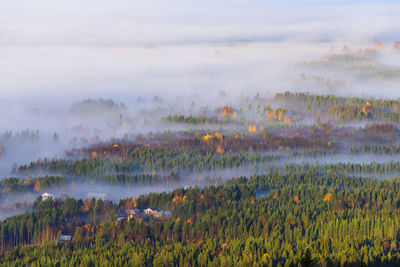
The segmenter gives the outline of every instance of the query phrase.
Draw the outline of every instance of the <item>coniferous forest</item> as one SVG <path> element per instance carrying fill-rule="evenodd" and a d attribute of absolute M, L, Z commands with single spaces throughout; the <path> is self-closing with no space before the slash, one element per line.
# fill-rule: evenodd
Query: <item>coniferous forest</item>
<path fill-rule="evenodd" d="M 0 265 L 59 266 L 121 266 L 236 266 L 395 266 L 400 264 L 400 188 L 399 131 L 395 121 L 376 122 L 374 116 L 383 117 L 394 112 L 396 102 L 387 99 L 381 100 L 287 93 L 274 96 L 283 103 L 295 103 L 298 111 L 277 112 L 277 118 L 266 108 L 264 120 L 253 124 L 238 115 L 247 112 L 225 107 L 214 110 L 221 121 L 220 130 L 193 129 L 176 131 L 171 130 L 102 141 L 95 140 L 91 143 L 66 150 L 62 158 L 41 158 L 32 162 L 13 166 L 10 177 L 1 179 L 0 184 L 3 211 L 15 211 L 0 222 Z M 381 115 L 367 115 L 360 121 L 364 126 L 354 126 L 351 119 L 342 124 L 339 119 L 345 110 L 338 108 L 337 121 L 329 110 L 336 105 L 347 105 Z M 5 143 L 23 138 L 36 143 L 40 138 L 40 133 L 9 133 L 1 136 Z M 89 191 L 99 185 L 108 186 L 104 190 L 128 189 L 125 196 Z M 318 109 L 319 121 L 309 126 L 301 122 L 305 116 L 313 116 L 314 109 Z M 225 116 L 236 122 L 235 130 L 223 128 Z M 147 186 L 161 190 L 144 193 L 133 191 Z M 193 124 L 187 121 L 166 122 L 161 118 L 164 123 Z M 291 122 L 286 122 L 286 114 L 292 114 Z M 86 188 L 83 195 L 76 192 L 81 187 Z M 255 102 L 267 101 L 257 96 Z M 29 195 L 31 200 L 19 201 Z"/>
<path fill-rule="evenodd" d="M 104 0 L 96 1 L 0 0 L 0 266 L 228 266 L 330 267 L 365 266 L 400 266 L 400 39 L 400 5 L 394 1 L 257 1 L 207 0 L 203 1 L 153 0 L 144 1 Z"/>

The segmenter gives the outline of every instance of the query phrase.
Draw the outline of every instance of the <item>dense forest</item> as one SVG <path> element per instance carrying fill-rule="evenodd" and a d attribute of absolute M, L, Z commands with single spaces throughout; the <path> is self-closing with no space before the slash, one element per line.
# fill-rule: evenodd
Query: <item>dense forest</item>
<path fill-rule="evenodd" d="M 178 189 L 167 193 L 143 195 L 137 198 L 122 199 L 118 204 L 101 200 L 50 199 L 43 201 L 39 198 L 32 206 L 31 212 L 6 219 L 0 226 L 1 248 L 4 252 L 0 258 L 0 264 L 53 265 L 135 265 L 175 266 L 243 265 L 290 266 L 309 260 L 325 266 L 347 265 L 352 266 L 369 265 L 394 266 L 400 264 L 399 237 L 400 180 L 396 178 L 387 181 L 331 174 L 326 178 L 311 172 L 299 172 L 294 174 L 283 175 L 279 173 L 228 180 L 225 185 L 198 188 Z M 130 208 L 169 210 L 173 216 L 159 219 L 151 216 L 124 217 L 125 210 Z M 72 235 L 72 241 L 60 241 L 61 235 Z M 257 196 L 259 190 L 265 194 Z"/>
<path fill-rule="evenodd" d="M 30 1 L 0 0 L 0 267 L 135 266 L 351 267 L 400 266 L 400 40 L 400 1 L 366 1 L 252 1 L 210 0 L 191 2 L 177 0 L 115 1 L 44 0 Z"/>
<path fill-rule="evenodd" d="M 2 217 L 0 224 L 0 266 L 98 266 L 102 265 L 129 266 L 396 266 L 400 264 L 400 179 L 400 142 L 398 101 L 287 92 L 273 96 L 273 102 L 259 95 L 245 99 L 243 103 L 202 109 L 197 115 L 164 115 L 157 119 L 163 127 L 181 125 L 182 129 L 157 131 L 106 139 L 96 136 L 78 139 L 74 136 L 62 155 L 57 157 L 48 156 L 12 164 L 9 174 L 0 180 L 0 209 Z M 97 109 L 104 109 L 112 121 L 106 127 L 122 127 L 132 122 L 126 115 L 127 109 L 124 104 L 102 99 L 82 101 L 69 110 L 75 117 L 95 116 Z M 7 157 L 19 143 L 37 145 L 44 140 L 54 147 L 62 144 L 62 134 L 53 133 L 46 139 L 38 129 L 19 132 L 6 131 L 0 136 L 2 157 Z M 86 127 L 79 123 L 71 131 L 84 132 Z"/>

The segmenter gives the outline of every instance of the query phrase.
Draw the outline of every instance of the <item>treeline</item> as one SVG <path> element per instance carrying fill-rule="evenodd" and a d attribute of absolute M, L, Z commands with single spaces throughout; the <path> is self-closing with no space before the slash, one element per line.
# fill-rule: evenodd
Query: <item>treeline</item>
<path fill-rule="evenodd" d="M 400 153 L 400 147 L 399 145 L 395 146 L 385 145 L 364 145 L 359 148 L 355 146 L 351 147 L 350 150 L 350 154 L 364 154 L 385 155 L 396 155 Z"/>
<path fill-rule="evenodd" d="M 298 155 L 313 155 L 317 156 L 333 154 L 340 152 L 347 154 L 362 153 L 371 153 L 368 149 L 361 150 L 362 147 L 375 146 L 376 148 L 389 147 L 392 152 L 397 149 L 400 136 L 396 125 L 390 124 L 368 124 L 365 128 L 345 127 L 335 127 L 330 123 L 321 123 L 308 127 L 302 126 L 297 128 L 289 127 L 269 127 L 265 129 L 261 126 L 248 126 L 252 129 L 256 128 L 255 132 L 247 133 L 225 133 L 201 131 L 191 131 L 175 133 L 167 132 L 150 135 L 146 137 L 138 136 L 135 141 L 119 140 L 112 140 L 108 142 L 100 142 L 94 145 L 68 151 L 66 155 L 73 158 L 114 158 L 120 160 L 126 160 L 148 152 L 155 154 L 160 158 L 165 158 L 166 154 L 177 155 L 191 154 L 196 156 L 206 157 L 210 155 L 215 158 L 236 156 L 240 157 L 239 153 L 246 154 L 252 152 L 261 153 L 280 154 L 284 151 Z M 348 144 L 353 144 L 353 149 Z M 375 149 L 371 148 L 374 154 Z"/>
<path fill-rule="evenodd" d="M 100 143 L 79 149 L 73 149 L 67 152 L 67 156 L 73 158 L 113 158 L 117 160 L 125 160 L 139 155 L 144 151 L 151 151 L 163 158 L 165 154 L 177 154 L 191 153 L 196 156 L 199 152 L 202 157 L 210 155 L 215 158 L 221 157 L 240 156 L 249 153 L 265 153 L 274 154 L 278 157 L 282 155 L 297 157 L 312 157 L 327 156 L 339 153 L 348 154 L 397 154 L 399 150 L 398 142 L 400 137 L 396 126 L 389 124 L 374 124 L 368 125 L 364 128 L 344 127 L 333 127 L 329 124 L 322 124 L 309 127 L 289 128 L 276 128 L 272 127 L 254 134 L 241 134 L 227 133 L 223 135 L 218 132 L 208 133 L 204 131 L 172 133 L 168 132 L 155 134 L 135 141 L 115 140 L 108 142 Z M 286 131 L 282 136 L 277 133 Z M 171 149 L 171 153 L 166 152 Z"/>
<path fill-rule="evenodd" d="M 12 140 L 21 141 L 36 141 L 40 139 L 40 135 L 39 130 L 33 130 L 27 129 L 19 132 L 18 132 L 7 131 L 0 133 L 0 141 L 4 142 Z"/>
<path fill-rule="evenodd" d="M 134 142 L 128 142 L 121 140 L 105 143 L 100 143 L 79 149 L 74 149 L 67 152 L 67 156 L 72 157 L 86 157 L 97 158 L 112 157 L 124 159 L 129 159 L 148 152 L 155 154 L 159 157 L 163 157 L 167 154 L 182 155 L 191 154 L 197 157 L 200 153 L 202 157 L 221 157 L 219 154 L 231 154 L 237 156 L 238 153 L 246 154 L 250 151 L 259 152 L 272 152 L 284 149 L 293 150 L 309 150 L 313 149 L 326 150 L 332 150 L 336 148 L 338 144 L 331 142 L 329 134 L 326 130 L 318 128 L 308 132 L 302 130 L 302 136 L 298 133 L 294 132 L 288 136 L 273 134 L 269 131 L 263 129 L 253 134 L 222 134 L 218 132 L 209 133 L 205 132 L 185 135 L 156 137 Z M 222 157 L 230 157 L 228 155 Z"/>
<path fill-rule="evenodd" d="M 75 181 L 82 182 L 98 182 L 117 185 L 154 184 L 164 184 L 170 182 L 181 181 L 181 174 L 196 172 L 250 167 L 268 174 L 276 173 L 296 176 L 299 173 L 307 173 L 319 177 L 328 178 L 333 175 L 372 177 L 393 177 L 400 176 L 400 161 L 360 163 L 317 163 L 285 163 L 283 156 L 271 156 L 254 153 L 243 155 L 228 155 L 217 157 L 210 155 L 204 157 L 199 152 L 194 156 L 190 154 L 183 155 L 165 156 L 170 160 L 166 161 L 164 157 L 158 158 L 158 154 L 147 153 L 134 159 L 118 161 L 109 158 L 85 159 L 77 160 L 59 159 L 43 160 L 19 167 L 18 171 L 20 175 L 25 175 L 55 173 L 62 176 L 46 176 L 33 179 L 9 178 L 0 182 L 0 189 L 4 191 L 21 192 L 32 190 L 44 189 Z M 302 157 L 324 155 L 324 153 L 316 153 L 296 154 L 290 153 L 288 160 L 291 156 Z"/>
<path fill-rule="evenodd" d="M 210 155 L 204 157 L 199 153 L 195 156 L 182 157 L 181 155 L 167 156 L 168 162 L 163 158 L 157 158 L 157 154 L 146 154 L 134 159 L 119 161 L 107 158 L 74 160 L 70 159 L 47 159 L 18 167 L 20 175 L 30 175 L 36 173 L 56 173 L 74 180 L 85 182 L 102 182 L 110 184 L 143 184 L 162 183 L 166 181 L 178 181 L 182 173 L 212 170 L 231 169 L 243 167 L 253 167 L 266 173 L 279 173 L 287 174 L 308 173 L 326 178 L 332 175 L 375 177 L 385 176 L 389 177 L 400 176 L 400 161 L 360 163 L 317 163 L 285 163 L 277 156 L 270 156 L 253 153 L 244 155 L 228 155 L 215 158 Z M 30 179 L 26 180 L 14 178 L 0 183 L 2 186 L 13 183 L 17 189 L 24 184 L 32 187 L 32 183 L 38 181 Z M 58 179 L 65 182 L 65 178 L 57 178 L 46 177 L 37 179 L 46 184 L 57 184 Z"/>
<path fill-rule="evenodd" d="M 23 178 L 18 178 L 14 177 L 8 178 L 4 178 L 0 180 L 0 195 L 3 193 L 20 193 L 36 191 L 40 191 L 55 187 L 61 186 L 66 184 L 68 180 L 64 177 L 56 176 L 47 176 L 43 177 L 39 177 L 35 178 L 30 177 L 25 179 Z"/>
<path fill-rule="evenodd" d="M 100 183 L 112 185 L 165 185 L 171 183 L 176 182 L 181 180 L 179 175 L 172 171 L 168 173 L 133 173 L 105 174 L 97 176 L 76 176 L 72 177 L 58 176 L 48 176 L 32 178 L 33 177 L 23 178 L 17 178 L 13 177 L 0 179 L 0 196 L 3 194 L 10 194 L 34 192 L 44 192 L 47 190 L 56 189 L 74 183 Z"/>
<path fill-rule="evenodd" d="M 75 177 L 82 176 L 101 176 L 107 174 L 131 173 L 149 171 L 177 171 L 181 172 L 210 170 L 261 165 L 275 160 L 279 158 L 278 156 L 271 156 L 254 153 L 238 154 L 222 154 L 210 153 L 204 154 L 198 151 L 192 151 L 176 150 L 163 148 L 145 147 L 136 148 L 130 152 L 126 160 L 121 158 L 117 160 L 108 157 L 104 158 L 97 157 L 95 158 L 76 160 L 68 159 L 44 159 L 36 162 L 32 162 L 28 165 L 23 165 L 19 167 L 18 171 L 20 175 L 28 175 L 32 173 L 56 173 L 62 175 Z"/>
<path fill-rule="evenodd" d="M 220 119 L 216 116 L 212 117 L 197 116 L 191 115 L 186 116 L 184 115 L 177 115 L 179 114 L 171 115 L 171 114 L 166 117 L 163 117 L 162 120 L 165 121 L 179 123 L 184 123 L 197 125 L 200 124 L 229 124 L 236 123 L 236 121 L 229 118 Z"/>
<path fill-rule="evenodd" d="M 317 163 L 308 163 L 304 162 L 301 164 L 291 163 L 287 163 L 283 166 L 275 165 L 265 165 L 265 173 L 275 173 L 273 172 L 281 173 L 289 175 L 296 175 L 299 173 L 310 173 L 317 177 L 320 176 L 325 178 L 334 175 L 349 176 L 359 176 L 363 177 L 376 176 L 376 177 L 387 176 L 387 178 L 400 176 L 400 161 L 393 161 L 382 163 L 375 162 L 365 163 L 351 163 L 349 162 L 345 163 L 341 162 L 335 163 L 329 163 L 325 164 L 316 162 Z"/>
<path fill-rule="evenodd" d="M 400 73 L 400 69 L 396 66 L 382 63 L 376 60 L 377 50 L 370 48 L 353 51 L 348 48 L 344 48 L 343 53 L 335 54 L 329 53 L 329 54 L 318 60 L 296 64 L 294 65 L 301 67 L 302 69 L 307 68 L 317 68 L 320 70 L 324 70 L 336 71 L 340 70 L 345 73 L 350 73 L 356 78 L 365 80 L 372 79 L 398 79 Z"/>
<path fill-rule="evenodd" d="M 172 192 L 145 195 L 138 198 L 121 200 L 119 204 L 92 200 L 51 200 L 35 202 L 32 213 L 11 217 L 0 223 L 0 234 L 1 248 L 7 252 L 0 254 L 0 265 L 40 264 L 47 265 L 125 265 L 138 266 L 142 265 L 167 266 L 234 266 L 238 265 L 261 266 L 297 266 L 308 259 L 326 266 L 395 266 L 400 264 L 400 227 L 400 180 L 396 178 L 386 181 L 341 176 L 334 173 L 326 178 L 311 172 L 293 174 L 272 174 L 231 180 L 225 185 L 201 188 L 178 189 Z M 172 211 L 172 218 L 155 219 L 151 217 L 126 220 L 116 224 L 116 218 L 128 207 L 141 209 L 154 208 Z M 61 234 L 73 236 L 71 242 L 53 242 L 60 239 Z M 256 198 L 257 190 L 269 189 L 270 193 L 262 198 Z"/>
<path fill-rule="evenodd" d="M 277 93 L 274 100 L 283 102 L 287 105 L 296 107 L 305 116 L 312 114 L 319 120 L 319 117 L 324 117 L 330 119 L 338 120 L 342 122 L 347 122 L 357 120 L 364 120 L 399 123 L 400 121 L 400 100 L 380 99 L 369 99 L 353 97 L 343 97 L 331 95 L 315 95 L 307 93 L 297 93 L 285 92 L 285 93 Z"/>
<path fill-rule="evenodd" d="M 110 99 L 105 99 L 99 98 L 101 99 L 88 99 L 74 104 L 70 109 L 70 113 L 75 116 L 90 115 L 94 115 L 98 114 L 103 115 L 106 113 L 113 113 L 118 115 L 121 114 L 125 114 L 127 108 L 124 103 L 117 103 Z"/>

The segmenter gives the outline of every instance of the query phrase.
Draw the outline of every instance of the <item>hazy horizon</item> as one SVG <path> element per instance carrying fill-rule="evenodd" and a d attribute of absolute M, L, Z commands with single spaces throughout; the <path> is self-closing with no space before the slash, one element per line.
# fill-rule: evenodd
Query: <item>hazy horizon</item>
<path fill-rule="evenodd" d="M 249 3 L 238 1 L 147 1 L 143 3 L 136 1 L 66 1 L 32 0 L 16 1 L 5 0 L 0 5 L 0 88 L 2 95 L 0 102 L 44 103 L 70 104 L 85 98 L 112 98 L 118 101 L 136 98 L 141 95 L 152 97 L 156 94 L 169 96 L 171 92 L 185 95 L 202 94 L 206 96 L 215 91 L 228 90 L 234 95 L 249 92 L 275 92 L 293 89 L 291 84 L 282 78 L 284 66 L 309 58 L 317 58 L 329 52 L 332 46 L 338 51 L 345 45 L 360 47 L 371 45 L 378 40 L 390 47 L 400 33 L 400 5 L 393 1 L 376 2 L 370 1 L 289 1 L 280 4 L 273 1 L 256 1 Z M 365 95 L 391 95 L 386 91 L 372 92 L 365 87 Z M 364 93 L 361 87 L 352 93 L 358 95 Z M 232 81 L 231 77 L 241 78 Z"/>

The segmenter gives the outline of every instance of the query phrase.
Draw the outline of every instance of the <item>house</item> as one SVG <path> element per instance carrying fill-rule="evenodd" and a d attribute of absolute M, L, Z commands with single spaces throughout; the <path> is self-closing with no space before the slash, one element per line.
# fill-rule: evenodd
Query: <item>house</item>
<path fill-rule="evenodd" d="M 87 198 L 90 199 L 95 198 L 97 200 L 102 199 L 103 201 L 107 199 L 107 195 L 106 193 L 92 192 L 88 192 L 87 194 Z"/>
<path fill-rule="evenodd" d="M 61 235 L 60 240 L 63 241 L 71 241 L 72 236 L 68 235 Z"/>
<path fill-rule="evenodd" d="M 148 208 L 143 211 L 147 214 L 151 214 L 150 215 L 158 211 L 154 210 L 150 209 L 152 208 Z"/>
<path fill-rule="evenodd" d="M 149 208 L 147 209 L 146 209 L 143 211 L 147 214 L 159 219 L 161 219 L 162 215 L 156 210 L 153 210 Z"/>
<path fill-rule="evenodd" d="M 127 220 L 127 218 L 123 216 L 117 218 L 117 223 L 119 223 L 119 224 L 126 220 Z"/>
<path fill-rule="evenodd" d="M 50 198 L 54 198 L 54 195 L 50 193 L 48 193 L 46 192 L 42 194 L 42 201 L 44 201 Z"/>

